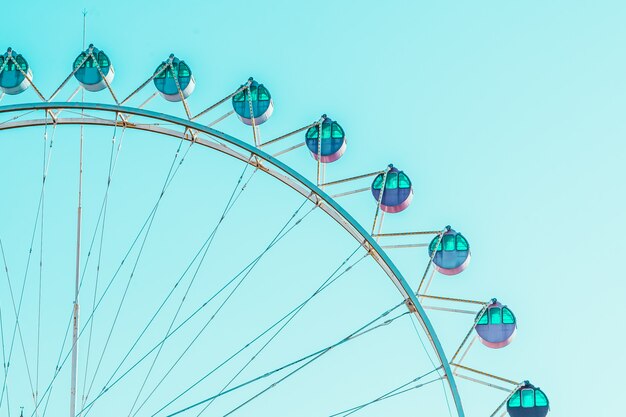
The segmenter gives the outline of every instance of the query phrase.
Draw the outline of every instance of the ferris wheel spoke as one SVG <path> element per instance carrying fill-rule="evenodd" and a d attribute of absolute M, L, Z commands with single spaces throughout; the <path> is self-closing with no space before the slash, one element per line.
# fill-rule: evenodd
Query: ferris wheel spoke
<path fill-rule="evenodd" d="M 85 415 L 89 412 L 94 403 L 113 387 L 116 385 L 162 345 L 188 323 L 198 314 L 202 311 L 217 297 L 236 281 L 239 280 L 235 287 L 229 294 L 200 331 L 194 340 L 199 336 L 231 297 L 244 280 L 264 256 L 268 252 L 306 218 L 317 206 L 314 206 L 308 211 L 295 221 L 297 215 L 310 200 L 307 197 L 291 216 L 262 252 L 213 294 L 202 304 L 138 360 L 119 376 L 115 378 L 116 375 L 121 366 L 118 366 L 106 383 L 100 393 L 83 408 L 75 416 Z M 183 355 L 189 348 L 189 346 L 183 353 Z"/>
<path fill-rule="evenodd" d="M 356 252 L 360 246 L 331 274 L 316 291 L 303 302 L 298 305 L 244 345 L 238 350 L 180 393 L 154 413 L 151 415 L 154 416 L 158 414 L 177 400 L 189 392 L 201 383 L 252 345 L 286 320 L 290 320 L 296 314 L 310 301 L 316 296 L 349 271 L 357 264 L 363 260 L 368 254 L 358 260 L 343 270 L 340 275 L 335 275 Z M 226 386 L 221 392 L 227 388 Z"/>
<path fill-rule="evenodd" d="M 118 320 L 132 281 L 135 276 L 138 266 L 155 219 L 159 205 L 166 190 L 174 179 L 193 143 L 192 141 L 176 166 L 176 162 L 179 157 L 183 141 L 181 141 L 168 172 L 161 192 L 150 216 L 149 221 L 139 248 L 122 296 L 115 313 L 114 317 L 99 358 L 86 395 L 88 397 L 98 374 Z"/>
<path fill-rule="evenodd" d="M 13 328 L 9 350 L 5 364 L 6 370 L 4 376 L 2 392 L 0 392 L 0 406 L 1 406 L 9 374 L 10 366 L 16 335 L 19 337 L 19 341 L 24 358 L 28 378 L 34 403 L 37 403 L 34 385 L 24 341 L 21 326 L 19 321 L 28 277 L 36 235 L 40 220 L 43 216 L 43 212 L 46 180 L 51 159 L 52 153 L 52 147 L 56 130 L 56 124 L 53 125 L 53 130 L 48 151 L 46 154 L 46 145 L 48 134 L 48 121 L 46 112 L 46 122 L 44 126 L 44 144 L 42 181 L 33 228 L 30 241 L 26 265 L 18 302 L 16 306 L 15 294 L 12 286 L 4 249 L 2 246 L 2 252 L 9 292 L 13 309 L 15 316 L 15 324 Z"/>
<path fill-rule="evenodd" d="M 77 342 L 82 336 L 86 327 L 91 321 L 111 286 L 120 272 L 127 259 L 136 245 L 147 230 L 157 211 L 160 203 L 166 192 L 180 168 L 193 144 L 192 141 L 181 157 L 180 154 L 184 140 L 182 138 L 178 146 L 167 174 L 161 191 L 157 200 L 123 258 L 98 300 L 92 312 L 85 322 L 83 327 L 78 335 Z M 73 344 L 58 365 L 44 393 L 41 398 L 36 404 L 31 417 L 35 415 L 41 405 L 43 397 L 50 392 L 61 370 L 71 354 L 73 348 Z"/>
<path fill-rule="evenodd" d="M 235 286 L 226 297 L 209 319 L 191 341 L 164 375 L 161 378 L 141 404 L 140 408 L 147 402 L 166 379 L 195 343 L 213 321 L 243 283 L 252 271 L 270 249 L 289 232 L 303 220 L 307 216 L 311 213 L 315 206 L 297 221 L 287 228 L 299 211 L 303 208 L 307 201 L 306 199 L 272 240 L 266 249 L 240 272 L 236 277 L 242 276 Z M 151 371 L 164 344 L 160 345 L 150 370 Z M 169 333 L 176 317 L 175 317 L 168 330 Z M 134 403 L 129 415 L 133 412 Z M 145 385 L 147 378 L 141 386 Z M 228 285 L 235 281 L 231 280 Z"/>
<path fill-rule="evenodd" d="M 184 294 L 181 300 L 165 334 L 167 335 L 173 327 L 195 280 L 217 233 L 218 229 L 245 189 L 257 170 L 256 168 L 241 188 L 239 188 L 249 166 L 250 165 L 246 163 L 242 172 L 230 196 L 220 217 L 204 245 L 202 256 L 199 261 L 191 278 Z M 145 387 L 164 346 L 163 343 L 159 348 L 138 391 L 134 401 L 128 414 L 131 415 L 140 397 L 142 392 Z M 153 390 L 139 407 L 138 412 L 149 399 L 158 387 L 157 385 Z"/>
<path fill-rule="evenodd" d="M 437 381 L 442 380 L 443 377 L 439 376 L 439 377 L 423 383 L 415 383 L 418 381 L 438 370 L 442 368 L 438 368 L 430 371 L 392 390 L 373 400 L 367 402 L 355 407 L 330 415 L 329 417 L 346 417 L 356 413 L 369 406 L 381 401 L 383 401 L 400 395 L 426 386 Z"/>
<path fill-rule="evenodd" d="M 346 264 L 361 248 L 360 244 L 333 272 L 308 298 L 284 316 L 263 334 L 270 330 L 281 322 L 285 321 L 274 333 L 250 358 L 236 373 L 222 388 L 218 394 L 220 394 L 230 386 L 236 379 L 257 358 L 287 326 L 298 314 L 306 305 L 323 291 L 348 272 L 355 266 L 367 257 L 370 253 L 367 253 L 345 268 L 341 273 L 337 274 Z M 202 415 L 215 400 L 215 398 L 207 403 L 197 415 L 198 416 Z"/>
<path fill-rule="evenodd" d="M 358 338 L 375 330 L 389 325 L 402 317 L 412 313 L 408 311 L 399 314 L 378 324 L 375 324 L 399 308 L 404 305 L 404 301 L 385 311 L 345 337 L 334 343 L 305 356 L 260 375 L 245 382 L 181 409 L 167 415 L 167 417 L 172 417 L 207 403 L 215 399 L 232 392 L 240 389 L 253 383 L 267 378 L 280 372 L 298 365 L 295 369 L 268 386 L 227 413 L 224 417 L 232 414 L 287 379 L 317 360 L 335 348 Z"/>
<path fill-rule="evenodd" d="M 83 282 L 84 274 L 86 273 L 88 260 L 92 250 L 100 222 L 102 220 L 102 226 L 100 230 L 99 244 L 93 294 L 92 303 L 92 313 L 96 304 L 99 280 L 102 261 L 108 204 L 108 197 L 113 176 L 123 141 L 126 128 L 123 128 L 116 152 L 114 153 L 116 138 L 116 128 L 115 126 L 111 146 L 111 151 L 110 155 L 107 182 L 102 204 L 94 230 L 94 234 L 92 239 L 83 271 L 83 277 L 81 277 L 81 282 L 79 286 L 79 292 Z M 87 385 L 87 377 L 89 369 L 89 362 L 91 350 L 93 330 L 95 318 L 89 323 L 89 332 L 87 344 L 87 349 L 84 372 L 84 378 L 82 386 L 83 394 L 82 398 L 83 404 L 86 400 L 86 396 L 85 389 Z"/>

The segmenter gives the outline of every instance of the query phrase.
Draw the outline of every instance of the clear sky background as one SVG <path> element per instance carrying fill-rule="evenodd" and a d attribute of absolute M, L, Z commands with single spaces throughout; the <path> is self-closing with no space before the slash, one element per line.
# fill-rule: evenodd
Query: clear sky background
<path fill-rule="evenodd" d="M 626 5 L 620 1 L 390 1 L 240 2 L 220 1 L 154 2 L 112 0 L 108 2 L 67 1 L 4 4 L 0 40 L 27 56 L 37 84 L 48 96 L 69 73 L 82 44 L 82 8 L 88 9 L 87 40 L 107 52 L 116 69 L 115 88 L 120 97 L 132 92 L 172 51 L 192 67 L 198 86 L 188 102 L 196 112 L 230 93 L 252 75 L 267 86 L 275 99 L 275 113 L 260 131 L 265 140 L 315 121 L 324 112 L 341 123 L 350 139 L 345 157 L 328 167 L 328 180 L 382 169 L 391 162 L 411 176 L 415 191 L 414 204 L 403 213 L 385 218 L 385 231 L 438 229 L 449 223 L 469 239 L 474 257 L 469 269 L 455 278 L 436 277 L 432 293 L 485 300 L 495 296 L 514 310 L 519 323 L 517 340 L 507 348 L 496 352 L 476 345 L 466 364 L 516 380 L 530 379 L 550 397 L 553 416 L 610 415 L 623 408 L 621 398 L 624 302 L 623 255 L 618 242 L 626 231 L 624 211 L 626 75 Z M 122 316 L 127 326 L 116 334 L 114 346 L 122 353 L 149 315 L 140 302 L 155 304 L 174 281 L 159 278 L 179 275 L 215 223 L 243 167 L 223 157 L 194 149 L 164 202 L 133 286 L 132 300 Z M 316 288 L 357 245 L 337 226 L 315 211 L 292 238 L 254 272 L 265 279 L 249 285 L 211 337 L 190 354 L 188 366 L 174 380 L 186 380 L 204 360 L 230 352 Z M 332 359 L 238 415 L 326 415 L 368 400 L 429 369 L 428 362 L 408 321 Z M 38 384 L 45 387 L 55 362 L 71 306 L 75 228 L 77 129 L 59 128 L 47 187 L 43 277 L 45 357 L 51 358 Z M 398 293 L 369 260 L 300 319 L 282 343 L 247 374 L 248 378 L 335 340 L 399 301 Z M 303 199 L 261 175 L 256 175 L 222 229 L 202 272 L 221 277 L 194 292 L 186 312 L 258 254 Z M 109 278 L 154 203 L 178 142 L 130 132 L 120 156 L 111 209 L 102 277 Z M 0 133 L 0 230 L 15 288 L 22 282 L 40 187 L 42 127 L 21 132 Z M 102 198 L 112 130 L 92 128 L 86 130 L 85 242 L 91 238 Z M 432 384 L 426 396 L 419 390 L 362 411 L 362 415 L 405 414 L 448 415 L 439 385 Z M 506 394 L 463 381 L 459 385 L 469 416 L 488 415 Z M 37 236 L 26 295 L 24 330 L 30 356 L 34 356 L 39 245 Z M 430 316 L 449 354 L 453 353 L 472 318 L 433 311 Z M 33 410 L 19 344 L 15 344 L 11 416 L 23 405 L 28 416 Z M 415 289 L 427 260 L 424 249 L 391 254 Z M 375 204 L 366 192 L 340 201 L 366 228 L 370 226 Z M 302 148 L 282 159 L 313 180 L 315 164 Z M 63 372 L 50 412 L 66 413 L 69 376 Z M 12 330 L 12 308 L 5 281 L 1 298 L 5 339 Z M 250 131 L 232 118 L 215 127 L 249 141 Z M 181 107 L 156 98 L 148 108 L 183 116 Z M 5 97 L 0 105 L 38 100 L 31 90 L 18 97 Z M 112 102 L 105 92 L 85 96 L 86 101 Z M 181 406 L 216 391 L 209 386 Z M 107 308 L 102 324 L 115 315 L 114 303 Z M 59 97 L 67 98 L 76 84 L 74 79 Z M 168 328 L 164 318 L 151 341 Z M 103 343 L 108 328 L 104 324 L 98 329 Z M 106 358 L 103 367 L 112 370 L 115 360 Z M 215 404 L 227 411 L 236 401 Z M 167 387 L 176 392 L 184 383 L 174 382 Z M 124 289 L 122 282 L 114 287 L 119 299 Z M 163 358 L 175 358 L 178 351 L 171 349 Z M 133 400 L 130 390 L 118 398 Z M 94 278 L 93 263 L 85 276 Z M 106 415 L 105 406 L 92 415 Z"/>

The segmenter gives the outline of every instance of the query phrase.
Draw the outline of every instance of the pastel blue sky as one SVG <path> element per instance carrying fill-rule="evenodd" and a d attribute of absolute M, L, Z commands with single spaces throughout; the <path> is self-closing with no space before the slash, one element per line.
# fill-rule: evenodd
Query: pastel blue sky
<path fill-rule="evenodd" d="M 620 358 L 625 341 L 621 326 L 626 289 L 618 240 L 626 231 L 624 211 L 626 74 L 626 5 L 619 1 L 336 1 L 159 1 L 36 1 L 25 6 L 12 1 L 4 5 L 0 48 L 11 46 L 29 59 L 37 85 L 49 95 L 68 74 L 81 49 L 82 9 L 88 9 L 87 40 L 108 53 L 116 68 L 115 89 L 121 97 L 135 89 L 172 52 L 192 66 L 198 85 L 189 103 L 196 112 L 227 95 L 252 75 L 271 90 L 277 110 L 260 131 L 265 140 L 315 121 L 322 112 L 339 121 L 350 139 L 345 156 L 328 167 L 327 178 L 335 179 L 380 169 L 392 162 L 410 176 L 416 189 L 413 205 L 403 213 L 385 218 L 385 231 L 437 229 L 449 224 L 465 234 L 472 245 L 473 264 L 457 278 L 436 277 L 433 293 L 483 300 L 495 297 L 512 307 L 520 323 L 514 344 L 497 352 L 476 345 L 467 363 L 515 380 L 529 379 L 543 388 L 551 400 L 552 416 L 610 415 L 621 409 L 620 382 L 625 369 Z M 315 211 L 290 243 L 276 249 L 275 257 L 255 271 L 266 280 L 253 283 L 238 303 L 257 310 L 230 309 L 219 325 L 225 342 L 208 353 L 208 343 L 190 353 L 190 364 L 231 350 L 247 337 L 237 329 L 257 331 L 318 285 L 357 245 L 338 227 Z M 430 366 L 407 321 L 389 334 L 350 349 L 353 361 L 338 373 L 339 356 L 252 408 L 259 415 L 279 415 L 286 410 L 299 410 L 297 415 L 325 415 L 370 399 Z M 150 284 L 154 277 L 179 274 L 215 222 L 243 167 L 225 158 L 193 152 L 172 188 L 151 238 L 155 243 L 143 256 L 134 300 L 157 299 L 169 286 Z M 51 320 L 64 319 L 47 327 L 55 361 L 71 303 L 78 129 L 58 128 L 48 185 L 44 280 Z M 399 300 L 392 283 L 368 260 L 295 326 L 294 332 L 255 369 L 259 372 L 338 338 Z M 106 248 L 106 273 L 111 273 L 155 201 L 178 142 L 131 133 L 121 152 L 117 183 L 111 202 L 111 233 Z M 0 231 L 16 282 L 21 282 L 40 188 L 43 128 L 0 134 Z M 301 202 L 300 197 L 258 174 L 225 224 L 205 272 L 226 277 L 239 269 L 265 245 Z M 111 129 L 87 128 L 85 240 L 91 239 L 109 160 Z M 362 411 L 362 415 L 402 414 L 448 415 L 439 385 L 428 391 L 440 404 L 439 409 L 415 392 Z M 489 414 L 505 393 L 459 382 L 469 416 Z M 453 353 L 472 317 L 431 312 L 432 320 L 448 351 Z M 10 417 L 22 406 L 33 411 L 28 386 L 17 350 Z M 390 254 L 416 288 L 427 254 L 418 250 Z M 367 192 L 339 201 L 368 228 L 375 205 Z M 301 148 L 283 159 L 313 180 L 316 166 Z M 37 267 L 33 264 L 28 287 L 26 323 L 35 323 Z M 250 131 L 232 118 L 215 127 L 250 141 Z M 1 300 L 5 336 L 11 330 L 12 308 L 3 281 Z M 63 374 L 53 412 L 66 412 L 68 377 Z M 183 116 L 181 107 L 156 98 L 148 108 Z M 19 97 L 4 97 L 0 105 L 37 100 L 31 89 Z M 123 316 L 144 323 L 144 313 L 135 301 Z M 116 339 L 119 353 L 127 347 L 121 340 L 138 332 L 132 325 Z M 86 96 L 85 100 L 111 102 L 104 92 Z M 339 387 L 323 391 L 329 374 Z M 368 376 L 368 389 L 353 383 Z M 32 351 L 34 330 L 25 331 Z M 66 98 L 75 86 L 73 82 L 59 97 Z M 164 358 L 175 358 L 175 350 L 164 352 Z M 57 312 L 51 300 L 63 300 Z M 285 408 L 271 408 L 282 398 Z M 308 403 L 297 398 L 307 391 Z M 293 350 L 299 340 L 309 343 Z"/>

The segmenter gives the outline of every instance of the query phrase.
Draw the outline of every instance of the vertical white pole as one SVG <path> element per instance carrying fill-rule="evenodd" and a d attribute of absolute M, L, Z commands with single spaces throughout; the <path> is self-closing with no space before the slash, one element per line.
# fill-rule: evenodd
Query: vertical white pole
<path fill-rule="evenodd" d="M 81 227 L 82 223 L 82 187 L 83 165 L 83 150 L 84 128 L 81 123 L 80 130 L 79 161 L 79 182 L 78 197 L 77 220 L 77 237 L 76 254 L 75 277 L 75 292 L 73 314 L 72 360 L 71 367 L 70 415 L 70 417 L 75 417 L 76 413 L 77 370 L 78 348 L 79 318 L 79 296 L 80 274 Z M 85 48 L 86 38 L 86 10 L 83 10 L 83 51 Z M 81 100 L 84 101 L 84 89 L 81 93 Z"/>

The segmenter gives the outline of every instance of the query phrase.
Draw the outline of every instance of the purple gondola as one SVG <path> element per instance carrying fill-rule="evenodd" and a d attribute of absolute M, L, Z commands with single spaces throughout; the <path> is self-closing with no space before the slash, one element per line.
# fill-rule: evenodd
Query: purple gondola
<path fill-rule="evenodd" d="M 449 226 L 446 226 L 446 231 L 441 239 L 438 235 L 432 240 L 429 246 L 429 256 L 432 256 L 438 241 L 439 243 L 433 258 L 433 262 L 436 270 L 445 275 L 455 275 L 463 271 L 469 264 L 471 258 L 471 254 L 468 241 L 459 233 L 454 230 Z"/>
<path fill-rule="evenodd" d="M 310 127 L 307 131 L 305 137 L 305 143 L 311 154 L 314 159 L 318 161 L 318 153 L 321 163 L 330 163 L 339 159 L 345 152 L 347 145 L 344 129 L 339 124 L 328 117 L 324 114 L 322 117 L 323 120 L 321 126 L 317 125 Z M 320 129 L 321 131 L 321 146 L 320 143 Z"/>
<path fill-rule="evenodd" d="M 486 346 L 494 349 L 498 349 L 509 345 L 513 340 L 516 334 L 517 326 L 515 316 L 508 307 L 504 306 L 495 299 L 493 299 L 476 324 L 475 329 L 481 342 Z"/>
<path fill-rule="evenodd" d="M 514 392 L 507 402 L 507 412 L 512 417 L 545 417 L 549 411 L 549 400 L 543 391 L 539 388 L 534 386 L 528 381 L 524 381 L 524 384 Z"/>
<path fill-rule="evenodd" d="M 380 196 L 383 186 L 384 173 L 379 174 L 374 180 L 371 187 L 371 191 L 376 201 L 381 201 L 380 207 L 384 212 L 393 213 L 401 212 L 409 206 L 413 198 L 413 191 L 410 179 L 401 171 L 389 164 L 389 169 L 386 176 L 384 191 L 381 200 Z"/>

